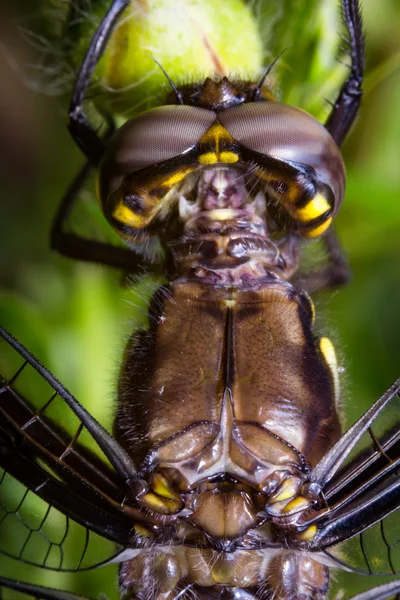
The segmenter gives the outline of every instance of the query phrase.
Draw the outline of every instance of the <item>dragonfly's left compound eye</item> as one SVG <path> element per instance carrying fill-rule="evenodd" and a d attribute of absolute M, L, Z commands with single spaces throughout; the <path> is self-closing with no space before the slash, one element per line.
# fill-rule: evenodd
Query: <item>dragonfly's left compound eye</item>
<path fill-rule="evenodd" d="M 197 166 L 191 151 L 215 120 L 215 115 L 212 111 L 190 106 L 164 106 L 146 112 L 124 124 L 116 133 L 109 144 L 99 170 L 99 195 L 103 210 L 106 216 L 117 229 L 123 230 L 127 227 L 137 230 L 145 228 L 168 203 L 169 193 L 190 172 Z"/>

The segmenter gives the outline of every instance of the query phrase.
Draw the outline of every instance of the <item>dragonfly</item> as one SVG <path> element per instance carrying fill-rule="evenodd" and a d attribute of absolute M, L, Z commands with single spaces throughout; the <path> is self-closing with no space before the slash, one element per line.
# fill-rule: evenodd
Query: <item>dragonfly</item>
<path fill-rule="evenodd" d="M 398 381 L 342 436 L 337 410 L 339 383 L 334 347 L 328 338 L 313 335 L 314 308 L 307 293 L 343 282 L 348 274 L 331 226 L 343 197 L 345 172 L 339 149 L 360 105 L 363 65 L 363 40 L 358 3 L 345 0 L 343 10 L 350 37 L 352 68 L 324 127 L 303 111 L 277 103 L 263 83 L 207 79 L 198 86 L 172 87 L 173 102 L 126 122 L 109 140 L 100 138 L 86 117 L 83 104 L 91 74 L 126 3 L 114 1 L 93 40 L 78 75 L 70 112 L 70 129 L 76 141 L 99 172 L 99 193 L 105 217 L 133 249 L 115 251 L 94 245 L 83 247 L 89 259 L 125 268 L 160 269 L 158 257 L 164 250 L 162 266 L 171 281 L 156 292 L 150 305 L 150 329 L 134 336 L 129 343 L 120 378 L 119 406 L 113 438 L 24 347 L 4 330 L 1 337 L 16 366 L 4 379 L 0 404 L 2 413 L 1 466 L 25 488 L 17 505 L 5 506 L 2 523 L 15 516 L 27 532 L 24 543 L 14 550 L 15 558 L 62 570 L 72 568 L 63 561 L 72 521 L 85 531 L 76 570 L 120 560 L 120 592 L 127 598 L 196 598 L 325 597 L 329 589 L 329 567 L 336 566 L 368 572 L 395 572 L 398 445 Z M 300 253 L 305 239 L 323 235 L 329 259 L 322 271 L 299 273 Z M 59 597 L 62 593 L 3 580 L 3 584 L 38 597 Z M 29 520 L 22 512 L 30 491 L 40 497 L 42 509 Z M 46 528 L 55 510 L 64 515 L 62 535 L 54 540 Z M 102 560 L 95 555 L 97 534 L 119 545 Z M 374 590 L 369 597 L 387 597 L 398 591 L 398 582 Z M 61 403 L 65 418 L 55 423 L 51 415 L 56 403 Z M 37 532 L 45 545 L 41 558 L 31 543 Z M 33 379 L 41 392 L 38 406 L 33 401 Z M 348 555 L 342 546 L 349 541 L 359 550 Z M 78 239 L 68 246 L 83 259 Z"/>

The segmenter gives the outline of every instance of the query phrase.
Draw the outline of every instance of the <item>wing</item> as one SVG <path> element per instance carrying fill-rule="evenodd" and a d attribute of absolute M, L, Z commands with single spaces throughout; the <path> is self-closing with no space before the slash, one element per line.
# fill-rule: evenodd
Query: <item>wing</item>
<path fill-rule="evenodd" d="M 58 570 L 79 570 L 93 567 L 111 559 L 123 547 L 135 547 L 134 525 L 144 517 L 130 504 L 140 484 L 132 460 L 114 439 L 28 351 L 8 333 L 0 329 L 0 357 L 2 377 L 0 384 L 0 467 L 2 471 L 0 482 L 1 505 L 0 520 L 0 551 L 19 560 Z M 114 543 L 104 545 L 102 537 Z"/>
<path fill-rule="evenodd" d="M 14 596 L 22 599 L 28 597 L 34 598 L 36 600 L 90 600 L 90 599 L 67 592 L 42 586 L 21 582 L 6 578 L 0 576 L 0 591 L 1 593 L 3 589 L 12 590 L 18 593 L 18 596 Z M 3 595 L 0 593 L 0 597 L 3 598 Z"/>
<path fill-rule="evenodd" d="M 355 596 L 353 596 L 348 600 L 385 600 L 391 597 L 393 600 L 397 600 L 400 593 L 400 581 L 393 581 L 370 589 L 364 592 L 360 593 Z"/>
<path fill-rule="evenodd" d="M 307 546 L 310 551 L 322 551 L 344 568 L 368 574 L 397 574 L 400 570 L 400 515 L 396 512 L 400 505 L 400 378 L 342 437 L 331 449 L 314 469 L 311 485 L 322 491 L 325 505 L 320 505 L 316 514 L 309 516 L 307 525 L 317 525 L 317 533 Z"/>

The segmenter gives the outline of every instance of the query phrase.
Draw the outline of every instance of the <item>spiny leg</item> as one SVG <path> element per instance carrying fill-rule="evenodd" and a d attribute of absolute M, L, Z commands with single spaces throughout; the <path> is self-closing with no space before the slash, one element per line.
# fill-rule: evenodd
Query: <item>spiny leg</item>
<path fill-rule="evenodd" d="M 151 265 L 138 256 L 130 249 L 117 246 L 104 242 L 88 239 L 65 230 L 65 224 L 79 198 L 80 192 L 85 186 L 93 170 L 92 161 L 87 161 L 74 178 L 61 201 L 53 221 L 50 237 L 50 247 L 64 256 L 74 259 L 123 269 L 128 275 L 141 274 L 146 270 L 151 270 Z M 115 130 L 115 124 L 112 116 L 102 110 L 103 119 L 107 124 L 107 131 L 100 140 L 103 144 L 111 137 Z"/>
<path fill-rule="evenodd" d="M 93 161 L 89 159 L 79 171 L 68 188 L 60 203 L 54 218 L 50 235 L 50 247 L 64 256 L 77 260 L 96 263 L 121 269 L 128 275 L 141 275 L 145 272 L 154 271 L 153 266 L 131 250 L 108 243 L 86 238 L 65 230 L 65 224 L 79 197 L 80 192 L 85 186 L 94 169 Z M 113 117 L 105 111 L 100 110 L 105 123 L 107 123 L 107 129 L 103 137 L 97 136 L 103 147 L 112 136 L 116 128 Z"/>
<path fill-rule="evenodd" d="M 349 55 L 351 59 L 350 74 L 344 83 L 334 104 L 325 126 L 340 147 L 342 145 L 356 117 L 361 102 L 364 65 L 364 38 L 359 0 L 343 0 L 342 8 L 343 16 L 347 29 L 349 37 Z"/>
<path fill-rule="evenodd" d="M 133 250 L 108 243 L 85 238 L 76 234 L 69 232 L 64 229 L 67 220 L 81 191 L 93 170 L 92 164 L 88 160 L 80 170 L 70 185 L 59 206 L 54 219 L 50 235 L 50 245 L 52 249 L 69 258 L 118 268 L 122 270 L 128 275 L 142 275 L 149 272 L 159 274 L 159 267 L 147 261 L 141 256 L 136 254 Z"/>
<path fill-rule="evenodd" d="M 113 0 L 110 8 L 101 22 L 91 42 L 80 69 L 76 80 L 72 96 L 69 113 L 69 129 L 73 138 L 77 144 L 82 150 L 93 166 L 97 167 L 104 152 L 104 142 L 91 125 L 83 111 L 83 105 L 90 81 L 92 75 L 104 51 L 106 45 L 119 17 L 129 4 L 129 0 Z"/>
<path fill-rule="evenodd" d="M 349 35 L 349 53 L 351 60 L 350 73 L 343 85 L 325 125 L 338 145 L 342 145 L 357 115 L 362 96 L 362 88 L 364 65 L 364 39 L 359 0 L 343 0 L 342 8 L 343 16 Z M 328 258 L 328 266 L 321 270 L 304 274 L 299 278 L 298 283 L 307 291 L 312 292 L 343 285 L 350 279 L 350 270 L 333 228 L 331 227 L 323 238 Z"/>

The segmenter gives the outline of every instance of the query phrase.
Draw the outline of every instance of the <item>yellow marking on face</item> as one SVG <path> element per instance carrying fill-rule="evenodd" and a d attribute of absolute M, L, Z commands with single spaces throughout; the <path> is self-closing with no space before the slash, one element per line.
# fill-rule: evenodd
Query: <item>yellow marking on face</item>
<path fill-rule="evenodd" d="M 140 229 L 148 225 L 160 209 L 163 201 L 171 189 L 178 184 L 190 173 L 196 168 L 194 165 L 188 167 L 184 167 L 175 171 L 165 179 L 159 178 L 156 182 L 152 181 L 152 186 L 147 188 L 150 194 L 146 201 L 146 205 L 149 201 L 150 205 L 146 215 L 139 215 L 125 204 L 122 197 L 110 215 L 120 223 L 135 228 Z M 155 187 L 161 188 L 165 187 L 165 196 L 161 198 L 152 200 L 151 197 L 151 187 Z"/>
<path fill-rule="evenodd" d="M 295 182 L 291 181 L 290 182 L 286 182 L 288 185 L 288 189 L 285 195 L 285 202 L 290 202 L 288 203 L 292 204 L 296 203 L 299 198 L 300 191 L 301 191 L 299 187 Z"/>
<path fill-rule="evenodd" d="M 306 204 L 306 206 L 296 210 L 293 215 L 293 217 L 303 222 L 308 222 L 323 215 L 327 211 L 331 208 L 327 200 L 323 195 L 319 193 Z"/>
<path fill-rule="evenodd" d="M 214 123 L 199 140 L 199 144 L 211 144 L 215 146 L 215 150 L 201 154 L 197 160 L 202 164 L 229 163 L 236 163 L 239 159 L 239 155 L 231 151 L 220 151 L 220 142 L 233 143 L 234 139 L 224 127 L 218 123 Z"/>
<path fill-rule="evenodd" d="M 234 163 L 239 161 L 239 156 L 233 152 L 225 151 L 219 153 L 211 152 L 206 153 L 199 155 L 198 160 L 199 163 L 204 164 L 227 163 Z"/>
<path fill-rule="evenodd" d="M 198 162 L 202 164 L 213 164 L 219 162 L 218 159 L 217 154 L 214 152 L 208 152 L 198 156 Z"/>
<path fill-rule="evenodd" d="M 220 154 L 220 162 L 227 163 L 234 163 L 239 161 L 239 155 L 229 151 L 222 151 Z"/>
<path fill-rule="evenodd" d="M 319 348 L 322 355 L 331 372 L 334 387 L 334 391 L 336 402 L 339 399 L 340 387 L 338 372 L 338 368 L 336 354 L 334 347 L 330 339 L 326 337 L 322 337 L 319 341 Z"/>
<path fill-rule="evenodd" d="M 228 142 L 234 142 L 234 139 L 228 131 L 219 123 L 214 123 L 205 133 L 200 139 L 198 143 L 202 144 L 215 142 L 216 148 L 218 148 L 220 140 Z"/>
<path fill-rule="evenodd" d="M 320 225 L 309 231 L 303 232 L 304 237 L 309 238 L 313 238 L 318 236 L 322 234 L 327 230 L 330 225 L 332 221 L 332 217 L 329 217 L 325 222 Z"/>
<path fill-rule="evenodd" d="M 294 209 L 291 205 L 296 203 L 302 190 L 296 182 L 282 176 L 275 176 L 268 170 L 257 170 L 257 176 L 265 182 L 271 191 L 273 197 L 281 203 L 292 217 Z M 284 191 L 279 191 L 273 187 L 273 186 L 282 183 L 285 185 Z"/>
<path fill-rule="evenodd" d="M 311 525 L 304 531 L 296 536 L 297 541 L 308 541 L 312 540 L 315 536 L 317 532 L 317 528 L 315 525 Z"/>
<path fill-rule="evenodd" d="M 122 198 L 112 213 L 112 217 L 120 223 L 133 227 L 138 227 L 138 221 L 139 217 L 129 208 L 124 204 Z"/>
<path fill-rule="evenodd" d="M 193 171 L 194 167 L 192 166 L 190 167 L 185 167 L 178 170 L 166 179 L 161 182 L 161 185 L 166 186 L 171 186 L 175 185 L 180 182 L 181 182 L 184 177 Z"/>

